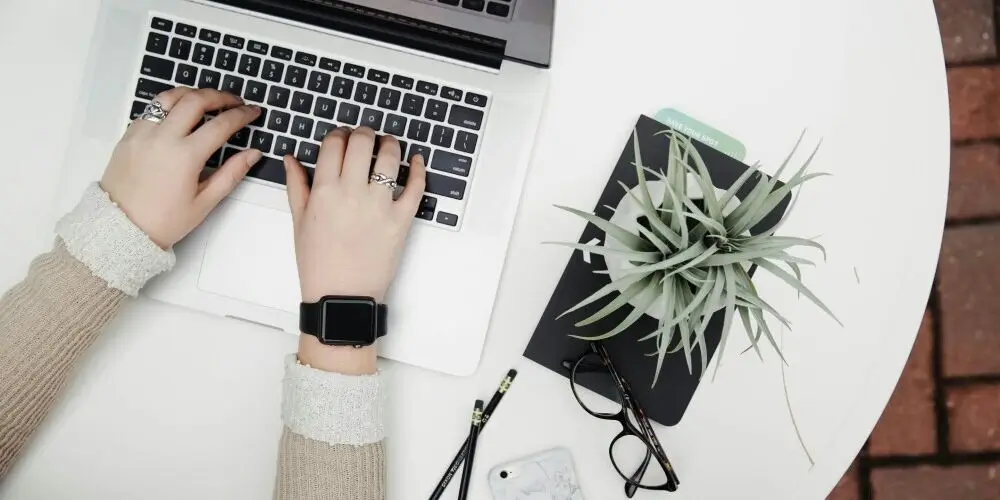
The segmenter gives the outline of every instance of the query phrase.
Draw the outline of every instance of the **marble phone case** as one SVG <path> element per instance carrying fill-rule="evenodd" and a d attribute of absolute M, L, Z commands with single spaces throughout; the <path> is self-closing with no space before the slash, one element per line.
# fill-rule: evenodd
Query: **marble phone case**
<path fill-rule="evenodd" d="M 489 483 L 494 500 L 584 500 L 575 472 L 570 452 L 563 448 L 557 448 L 494 467 L 489 473 Z"/>

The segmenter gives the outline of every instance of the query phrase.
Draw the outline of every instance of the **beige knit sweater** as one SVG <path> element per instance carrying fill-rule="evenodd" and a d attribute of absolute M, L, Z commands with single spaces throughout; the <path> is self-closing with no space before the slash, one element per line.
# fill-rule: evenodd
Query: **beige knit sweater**
<path fill-rule="evenodd" d="M 104 326 L 113 319 L 145 281 L 173 265 L 173 252 L 160 250 L 119 211 L 96 185 L 90 187 L 78 207 L 59 222 L 55 249 L 34 259 L 24 280 L 0 297 L 0 482 L 5 477 L 43 419 L 47 416 L 73 372 L 74 366 L 100 335 Z M 384 458 L 382 426 L 383 392 L 379 375 L 353 377 L 323 372 L 298 364 L 292 354 L 287 360 L 282 412 L 285 425 L 280 443 L 274 497 L 280 499 L 374 500 L 384 498 Z"/>

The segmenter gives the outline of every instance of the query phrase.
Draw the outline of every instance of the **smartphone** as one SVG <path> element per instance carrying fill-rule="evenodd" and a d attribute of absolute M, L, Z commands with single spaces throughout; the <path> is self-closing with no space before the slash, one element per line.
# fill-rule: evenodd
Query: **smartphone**
<path fill-rule="evenodd" d="M 489 483 L 494 500 L 584 500 L 570 452 L 564 448 L 556 448 L 493 467 L 489 473 Z"/>

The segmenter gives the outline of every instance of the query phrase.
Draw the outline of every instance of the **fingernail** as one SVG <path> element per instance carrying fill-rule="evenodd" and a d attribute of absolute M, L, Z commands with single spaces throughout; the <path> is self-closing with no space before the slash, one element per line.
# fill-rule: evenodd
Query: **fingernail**
<path fill-rule="evenodd" d="M 252 167 L 261 159 L 262 155 L 261 151 L 254 149 L 250 149 L 251 153 L 248 155 L 247 160 L 248 167 Z"/>
<path fill-rule="evenodd" d="M 424 157 L 420 154 L 418 153 L 411 158 L 411 164 L 413 160 L 415 160 L 419 159 L 420 162 L 423 163 L 425 162 Z"/>

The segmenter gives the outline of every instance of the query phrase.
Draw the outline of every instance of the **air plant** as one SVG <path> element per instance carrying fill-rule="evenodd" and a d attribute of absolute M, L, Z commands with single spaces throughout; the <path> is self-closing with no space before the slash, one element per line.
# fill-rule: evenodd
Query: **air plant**
<path fill-rule="evenodd" d="M 612 281 L 564 312 L 561 317 L 607 298 L 611 299 L 597 311 L 576 323 L 578 327 L 596 323 L 630 304 L 633 308 L 621 322 L 600 336 L 578 338 L 586 340 L 603 340 L 622 333 L 655 308 L 658 328 L 642 335 L 638 342 L 655 342 L 655 349 L 648 355 L 658 357 L 652 384 L 656 385 L 665 355 L 683 351 L 690 373 L 693 369 L 693 352 L 699 350 L 702 375 L 708 365 L 708 348 L 705 336 L 709 321 L 718 311 L 724 311 L 719 359 L 723 354 L 731 323 L 738 314 L 748 335 L 750 346 L 762 360 L 759 343 L 765 338 L 784 363 L 784 357 L 765 316 L 769 315 L 790 329 L 789 321 L 760 296 L 750 276 L 751 267 L 766 271 L 788 284 L 840 323 L 830 309 L 802 281 L 802 267 L 814 265 L 813 261 L 788 253 L 793 247 L 812 247 L 826 256 L 824 247 L 811 239 L 775 235 L 777 225 L 753 235 L 750 231 L 776 208 L 795 188 L 823 173 L 805 173 L 819 146 L 784 185 L 778 182 L 801 143 L 802 136 L 772 177 L 763 176 L 756 164 L 745 171 L 726 191 L 717 193 L 705 163 L 689 137 L 668 129 L 655 134 L 670 136 L 667 164 L 654 167 L 643 164 L 637 132 L 632 135 L 638 186 L 632 189 L 620 182 L 627 194 L 625 201 L 641 216 L 620 221 L 567 207 L 558 207 L 586 220 L 607 234 L 603 244 L 559 243 L 566 246 L 603 256 L 609 269 L 594 271 L 611 275 Z M 745 184 L 750 192 L 741 198 L 736 195 Z"/>

